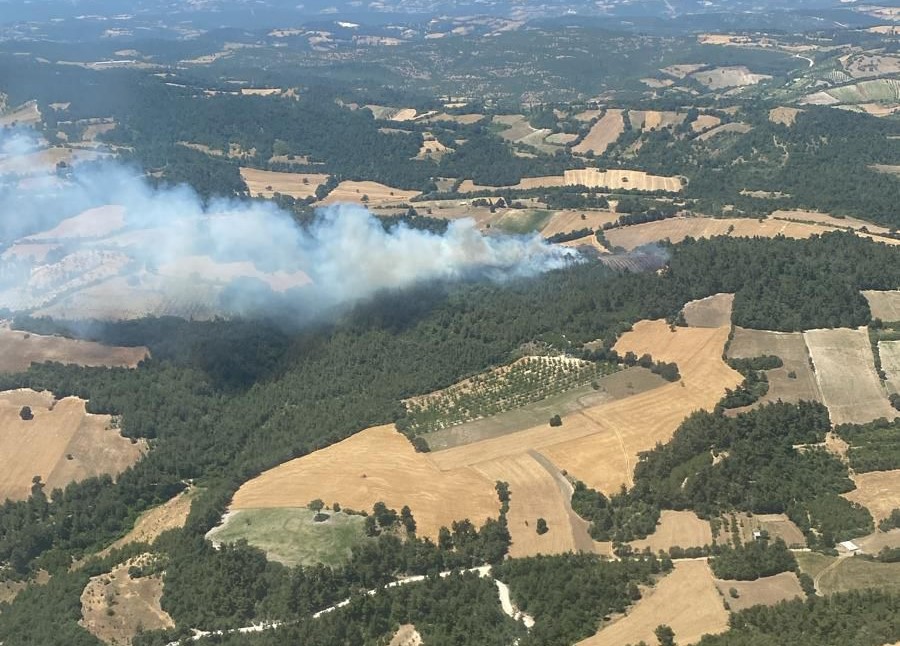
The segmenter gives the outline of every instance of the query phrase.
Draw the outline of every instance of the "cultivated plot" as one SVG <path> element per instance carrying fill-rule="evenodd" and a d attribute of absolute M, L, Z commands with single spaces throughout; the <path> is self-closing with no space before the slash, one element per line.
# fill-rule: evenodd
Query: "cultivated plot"
<path fill-rule="evenodd" d="M 892 419 L 899 413 L 891 405 L 875 371 L 874 359 L 867 329 L 863 327 L 856 329 L 822 329 L 803 332 L 814 365 L 816 377 L 824 402 L 829 410 L 832 423 L 865 423 L 881 417 Z"/>
<path fill-rule="evenodd" d="M 688 326 L 695 327 L 717 328 L 730 325 L 734 298 L 734 294 L 721 293 L 686 303 L 683 309 L 684 318 Z"/>
<path fill-rule="evenodd" d="M 873 318 L 877 318 L 883 321 L 900 321 L 900 290 L 883 291 L 865 290 L 862 293 L 868 301 Z"/>
<path fill-rule="evenodd" d="M 588 133 L 580 143 L 571 150 L 577 154 L 585 154 L 591 151 L 596 155 L 602 155 L 612 143 L 616 141 L 624 130 L 624 124 L 623 109 L 610 109 L 593 125 Z"/>
<path fill-rule="evenodd" d="M 860 504 L 868 509 L 874 518 L 876 523 L 890 515 L 892 510 L 900 507 L 900 470 L 893 470 L 889 471 L 876 471 L 852 475 L 851 477 L 857 489 L 842 495 L 847 499 Z"/>
<path fill-rule="evenodd" d="M 242 178 L 247 185 L 250 195 L 271 198 L 276 193 L 288 195 L 297 199 L 304 199 L 315 195 L 316 189 L 327 181 L 328 174 L 305 174 L 285 172 L 266 171 L 257 169 L 241 167 L 240 172 Z"/>

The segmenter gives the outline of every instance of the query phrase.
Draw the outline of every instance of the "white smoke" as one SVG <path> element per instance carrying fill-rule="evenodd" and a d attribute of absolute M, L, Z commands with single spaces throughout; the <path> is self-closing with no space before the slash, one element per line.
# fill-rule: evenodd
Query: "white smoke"
<path fill-rule="evenodd" d="M 54 315 L 52 304 L 77 302 L 79 289 L 91 289 L 93 303 L 112 277 L 129 277 L 136 293 L 151 282 L 154 289 L 183 295 L 201 284 L 216 284 L 220 292 L 227 292 L 231 308 L 247 314 L 254 308 L 266 306 L 265 294 L 294 297 L 310 313 L 363 300 L 384 289 L 400 289 L 428 280 L 450 280 L 478 276 L 498 281 L 538 274 L 578 259 L 575 251 L 548 244 L 536 234 L 529 236 L 483 235 L 471 219 L 454 220 L 441 235 L 399 224 L 386 231 L 378 219 L 361 206 L 343 204 L 321 208 L 312 224 L 300 227 L 291 216 L 268 202 L 217 199 L 205 204 L 189 187 L 159 188 L 151 186 L 137 170 L 114 162 L 76 167 L 71 176 L 38 189 L 9 175 L 34 172 L 36 143 L 18 133 L 12 137 L 0 135 L 0 170 L 6 169 L 5 189 L 0 191 L 0 237 L 7 248 L 0 263 L 16 264 L 17 270 L 2 267 L 8 283 L 0 294 L 0 306 Z M 101 205 L 118 205 L 124 212 L 124 225 L 63 239 L 45 233 L 67 217 Z M 37 239 L 59 245 L 47 259 L 28 258 L 29 271 L 22 271 L 23 254 L 12 254 L 18 246 L 26 249 Z M 65 265 L 60 284 L 46 292 L 47 276 L 55 276 L 53 263 Z M 84 281 L 73 275 L 72 267 L 88 268 Z M 43 277 L 39 290 L 34 281 L 36 271 Z M 122 300 L 119 291 L 109 298 Z"/>

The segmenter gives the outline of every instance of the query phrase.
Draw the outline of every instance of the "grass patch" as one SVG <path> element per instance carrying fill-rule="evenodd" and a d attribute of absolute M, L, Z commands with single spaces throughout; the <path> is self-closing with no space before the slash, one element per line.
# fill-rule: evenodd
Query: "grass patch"
<path fill-rule="evenodd" d="M 549 210 L 539 209 L 529 209 L 527 210 L 508 210 L 499 220 L 494 226 L 504 232 L 511 234 L 528 234 L 542 230 L 547 224 L 552 216 L 552 214 Z"/>
<path fill-rule="evenodd" d="M 224 524 L 211 532 L 207 537 L 218 543 L 229 543 L 244 539 L 250 544 L 266 552 L 268 558 L 290 566 L 322 564 L 335 567 L 345 563 L 350 559 L 352 547 L 366 541 L 363 517 L 341 513 L 326 512 L 331 516 L 327 521 L 317 523 L 313 521 L 314 513 L 306 508 L 276 508 L 239 510 L 231 513 Z"/>
<path fill-rule="evenodd" d="M 867 588 L 871 588 L 889 592 L 900 592 L 900 563 L 883 563 L 871 561 L 857 557 L 850 557 L 844 559 L 832 569 L 822 575 L 819 581 L 820 591 L 824 594 L 829 594 Z"/>

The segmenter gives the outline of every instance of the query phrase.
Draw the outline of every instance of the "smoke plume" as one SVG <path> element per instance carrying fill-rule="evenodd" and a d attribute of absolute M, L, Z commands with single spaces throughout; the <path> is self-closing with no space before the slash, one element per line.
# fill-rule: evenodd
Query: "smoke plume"
<path fill-rule="evenodd" d="M 548 244 L 538 236 L 483 235 L 469 219 L 452 221 L 443 235 L 399 225 L 387 230 L 366 208 L 345 204 L 321 208 L 312 223 L 302 227 L 288 214 L 268 202 L 218 199 L 205 204 L 189 187 L 152 187 L 138 170 L 110 160 L 77 166 L 64 178 L 48 172 L 35 138 L 18 133 L 0 137 L 0 235 L 4 250 L 0 259 L 0 307 L 64 318 L 124 318 L 145 314 L 211 315 L 224 309 L 245 314 L 267 307 L 270 297 L 295 299 L 310 314 L 368 298 L 380 290 L 399 289 L 427 280 L 451 280 L 475 276 L 497 281 L 529 276 L 565 265 L 578 257 L 573 251 Z"/>

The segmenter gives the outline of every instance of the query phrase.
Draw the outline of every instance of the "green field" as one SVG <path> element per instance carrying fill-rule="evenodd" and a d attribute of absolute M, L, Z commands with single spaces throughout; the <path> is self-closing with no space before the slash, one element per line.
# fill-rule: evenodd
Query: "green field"
<path fill-rule="evenodd" d="M 240 510 L 230 513 L 225 523 L 208 534 L 208 538 L 218 543 L 235 542 L 242 539 L 266 552 L 268 558 L 290 566 L 319 564 L 338 566 L 347 562 L 351 554 L 352 547 L 366 541 L 363 528 L 364 519 L 360 516 L 329 512 L 329 520 L 318 523 L 313 521 L 314 513 L 306 508 Z"/>
<path fill-rule="evenodd" d="M 544 228 L 549 221 L 552 215 L 551 211 L 539 209 L 517 210 L 513 209 L 506 212 L 500 220 L 494 226 L 504 232 L 512 234 L 526 234 L 539 231 Z"/>
<path fill-rule="evenodd" d="M 815 553 L 795 553 L 801 571 L 817 579 L 817 586 L 820 594 L 830 594 L 868 588 L 872 588 L 895 593 L 900 592 L 900 563 L 882 563 L 857 557 L 838 558 Z"/>

